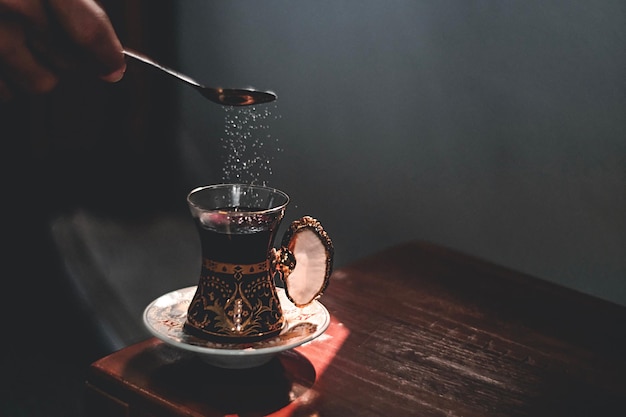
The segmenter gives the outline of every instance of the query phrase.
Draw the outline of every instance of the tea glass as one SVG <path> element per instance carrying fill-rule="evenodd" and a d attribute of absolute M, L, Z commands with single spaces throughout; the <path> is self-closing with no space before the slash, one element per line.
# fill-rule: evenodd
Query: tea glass
<path fill-rule="evenodd" d="M 283 280 L 287 297 L 298 306 L 306 305 L 319 297 L 327 286 L 332 269 L 333 247 L 330 239 L 318 221 L 311 217 L 306 216 L 293 222 L 283 236 L 282 245 L 278 250 L 273 247 L 276 234 L 290 199 L 286 193 L 270 187 L 242 184 L 219 184 L 196 188 L 189 193 L 187 201 L 199 235 L 202 253 L 202 263 L 198 286 L 189 306 L 184 329 L 189 334 L 215 342 L 234 343 L 247 343 L 267 339 L 278 335 L 286 324 L 280 304 L 274 279 L 277 274 Z M 303 261 L 298 266 L 298 257 Z"/>

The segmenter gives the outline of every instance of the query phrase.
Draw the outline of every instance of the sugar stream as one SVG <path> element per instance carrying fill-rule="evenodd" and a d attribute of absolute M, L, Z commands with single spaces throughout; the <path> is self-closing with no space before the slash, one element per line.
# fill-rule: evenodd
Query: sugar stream
<path fill-rule="evenodd" d="M 225 115 L 225 128 L 224 135 L 221 139 L 221 145 L 224 151 L 223 178 L 223 182 L 249 183 L 247 184 L 268 185 L 269 179 L 273 174 L 271 164 L 277 152 L 282 152 L 277 139 L 270 134 L 270 125 L 272 121 L 280 119 L 276 106 L 262 105 L 264 106 L 224 107 Z"/>

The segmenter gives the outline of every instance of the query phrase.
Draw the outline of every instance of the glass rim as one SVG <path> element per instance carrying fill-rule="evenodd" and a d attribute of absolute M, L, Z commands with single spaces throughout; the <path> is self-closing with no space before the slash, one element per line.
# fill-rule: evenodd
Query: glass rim
<path fill-rule="evenodd" d="M 271 187 L 259 185 L 239 183 L 225 183 L 221 184 L 216 184 L 200 186 L 193 189 L 188 193 L 187 198 L 188 204 L 196 209 L 201 211 L 228 214 L 232 216 L 240 216 L 264 214 L 275 212 L 284 209 L 290 201 L 290 197 L 284 192 L 278 189 Z M 255 190 L 260 190 L 275 194 L 284 198 L 285 201 L 281 204 L 265 209 L 236 211 L 236 212 L 224 210 L 223 208 L 208 208 L 198 204 L 192 200 L 192 196 L 207 190 L 232 189 L 235 187 L 240 187 Z"/>

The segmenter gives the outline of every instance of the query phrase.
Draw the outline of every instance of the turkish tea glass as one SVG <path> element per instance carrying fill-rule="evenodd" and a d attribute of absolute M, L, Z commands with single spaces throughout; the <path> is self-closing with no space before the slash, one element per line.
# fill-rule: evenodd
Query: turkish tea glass
<path fill-rule="evenodd" d="M 272 337 L 280 333 L 284 325 L 284 319 L 274 282 L 275 266 L 274 239 L 289 200 L 288 194 L 269 187 L 239 184 L 221 184 L 197 188 L 191 191 L 187 200 L 200 237 L 202 260 L 199 284 L 189 307 L 184 329 L 189 333 L 207 339 L 220 342 L 252 342 Z"/>

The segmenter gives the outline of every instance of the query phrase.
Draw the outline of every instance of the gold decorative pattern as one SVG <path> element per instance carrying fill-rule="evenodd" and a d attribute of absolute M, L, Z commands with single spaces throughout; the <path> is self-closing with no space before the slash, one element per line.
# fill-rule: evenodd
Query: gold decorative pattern
<path fill-rule="evenodd" d="M 203 261 L 203 267 L 209 271 L 230 274 L 234 274 L 245 270 L 245 274 L 253 274 L 263 272 L 267 272 L 270 268 L 270 261 L 265 261 L 260 263 L 254 264 L 246 265 L 227 263 L 218 262 L 204 258 Z"/>
<path fill-rule="evenodd" d="M 224 339 L 235 338 L 239 340 L 265 338 L 279 333 L 284 324 L 284 320 L 274 284 L 269 270 L 270 262 L 245 265 L 222 263 L 204 259 L 202 273 L 198 287 L 189 308 L 185 329 L 200 337 L 209 337 L 213 339 Z"/>

